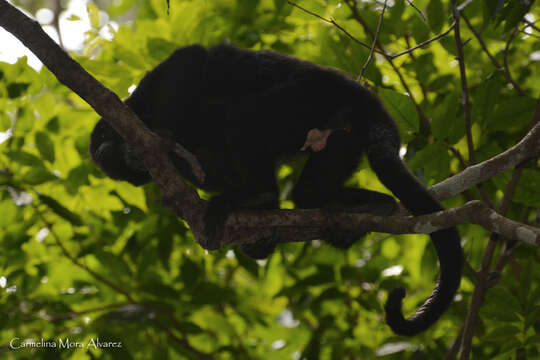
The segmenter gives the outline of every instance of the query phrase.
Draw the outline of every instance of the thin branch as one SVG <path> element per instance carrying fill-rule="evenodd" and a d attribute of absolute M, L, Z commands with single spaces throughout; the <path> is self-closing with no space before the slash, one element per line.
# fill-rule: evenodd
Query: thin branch
<path fill-rule="evenodd" d="M 472 339 L 474 335 L 474 330 L 478 317 L 479 311 L 484 299 L 484 295 L 490 286 L 490 267 L 499 237 L 499 233 L 493 232 L 491 235 L 483 256 L 480 269 L 476 276 L 478 280 L 474 289 L 464 326 L 461 348 L 461 360 L 469 360 L 472 343 Z M 523 166 L 520 166 L 517 170 L 513 172 L 511 180 L 508 184 L 503 197 L 499 210 L 502 217 L 507 213 L 516 189 L 522 174 Z"/>
<path fill-rule="evenodd" d="M 465 61 L 463 49 L 464 45 L 461 38 L 460 29 L 460 13 L 459 13 L 457 0 L 452 0 L 451 2 L 453 19 L 455 23 L 454 30 L 454 34 L 456 45 L 459 64 L 462 92 L 462 98 L 464 110 L 467 143 L 469 155 L 469 163 L 474 164 L 476 163 L 474 151 L 474 147 L 472 135 L 471 113 L 470 106 L 470 101 L 468 91 L 467 78 L 466 74 Z"/>
<path fill-rule="evenodd" d="M 508 54 L 510 46 L 512 42 L 515 38 L 519 32 L 519 28 L 515 28 L 510 35 L 509 38 L 506 43 L 505 47 L 503 51 L 503 61 L 505 70 L 505 74 L 506 72 L 510 78 L 512 78 L 508 61 Z"/>
<path fill-rule="evenodd" d="M 384 0 L 384 4 L 380 15 L 379 18 L 377 27 L 369 54 L 363 66 L 357 79 L 358 83 L 362 78 L 364 73 L 368 66 L 371 61 L 374 52 L 382 26 L 385 10 L 386 12 L 387 4 L 387 0 Z"/>
<path fill-rule="evenodd" d="M 487 180 L 499 173 L 513 168 L 522 162 L 533 157 L 540 155 L 540 97 L 537 102 L 536 110 L 533 118 L 532 123 L 536 124 L 523 138 L 520 142 L 502 153 L 483 162 L 469 167 L 463 171 L 437 184 L 430 188 L 431 193 L 440 200 L 447 199 L 460 193 L 469 188 Z"/>
<path fill-rule="evenodd" d="M 389 56 L 392 60 L 398 57 L 412 52 L 417 49 L 421 48 L 445 36 L 451 32 L 455 25 L 454 21 L 449 28 L 442 33 L 439 34 L 432 38 L 420 43 L 417 45 L 413 47 L 398 53 L 390 55 Z"/>
<path fill-rule="evenodd" d="M 167 336 L 175 342 L 179 346 L 185 351 L 189 352 L 191 356 L 195 356 L 196 359 L 207 360 L 213 360 L 214 358 L 212 355 L 202 352 L 193 347 L 185 337 L 181 338 L 174 334 L 170 328 L 163 323 L 158 319 L 151 320 L 168 335 Z"/>
<path fill-rule="evenodd" d="M 489 51 L 486 45 L 481 36 L 472 25 L 469 20 L 467 16 L 462 12 L 461 16 L 465 22 L 480 44 L 483 50 L 489 58 L 494 65 L 497 70 L 501 72 L 508 82 L 512 84 L 512 85 L 516 90 L 520 96 L 525 96 L 526 94 L 524 90 L 515 82 L 508 71 L 506 67 L 502 66 L 497 60 Z"/>
<path fill-rule="evenodd" d="M 424 21 L 426 20 L 426 18 L 424 14 L 423 14 L 421 10 L 416 7 L 411 0 L 406 0 L 409 5 L 418 12 Z"/>
<path fill-rule="evenodd" d="M 400 80 L 401 83 L 414 105 L 420 121 L 420 132 L 423 134 L 428 134 L 429 132 L 430 125 L 428 120 L 405 80 L 399 68 L 395 64 L 390 56 L 385 50 L 385 49 L 378 39 L 376 42 L 377 46 L 381 51 L 380 53 L 384 56 Z M 363 27 L 365 32 L 369 34 L 375 40 L 375 33 L 371 29 L 367 23 L 363 18 L 358 11 L 357 6 L 357 2 L 354 0 L 346 0 L 346 3 L 352 12 L 353 18 L 357 20 Z"/>
<path fill-rule="evenodd" d="M 342 32 L 348 37 L 357 43 L 363 46 L 368 49 L 372 49 L 370 45 L 361 41 L 355 37 L 351 34 L 344 28 L 332 18 L 328 19 L 321 16 L 289 0 L 287 0 L 288 4 L 299 9 L 300 10 L 325 22 L 331 24 L 337 28 Z M 382 52 L 378 50 L 374 51 L 382 54 Z"/>
<path fill-rule="evenodd" d="M 135 299 L 131 295 L 131 294 L 113 282 L 89 268 L 73 255 L 69 251 L 55 231 L 54 232 L 53 224 L 48 221 L 45 217 L 43 213 L 38 209 L 36 204 L 32 201 L 32 205 L 36 213 L 41 220 L 48 229 L 58 247 L 60 248 L 65 257 L 78 267 L 82 269 L 98 281 L 104 284 L 112 289 L 118 293 L 123 295 L 127 298 L 130 303 L 136 303 Z"/>
<path fill-rule="evenodd" d="M 537 31 L 538 32 L 540 32 L 540 28 L 535 25 L 535 23 L 540 21 L 540 19 L 535 21 L 534 23 L 530 21 L 525 18 L 523 18 L 523 22 L 527 23 L 526 24 L 526 26 L 522 29 L 524 30 L 529 27 L 530 27 Z M 529 33 L 528 35 L 530 35 Z"/>
<path fill-rule="evenodd" d="M 52 322 L 56 322 L 66 320 L 74 319 L 84 315 L 96 312 L 99 312 L 124 306 L 132 304 L 124 302 L 122 303 L 115 303 L 79 311 L 73 311 L 65 313 L 59 314 L 51 314 L 53 315 L 48 314 L 44 316 L 45 320 Z"/>

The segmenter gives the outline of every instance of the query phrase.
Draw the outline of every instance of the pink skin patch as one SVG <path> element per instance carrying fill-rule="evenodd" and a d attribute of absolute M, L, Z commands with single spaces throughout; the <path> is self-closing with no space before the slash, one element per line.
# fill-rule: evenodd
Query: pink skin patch
<path fill-rule="evenodd" d="M 308 131 L 307 137 L 305 143 L 300 149 L 300 151 L 306 151 L 311 148 L 315 152 L 323 150 L 326 146 L 328 137 L 332 133 L 333 129 L 327 129 L 322 131 L 316 128 Z"/>

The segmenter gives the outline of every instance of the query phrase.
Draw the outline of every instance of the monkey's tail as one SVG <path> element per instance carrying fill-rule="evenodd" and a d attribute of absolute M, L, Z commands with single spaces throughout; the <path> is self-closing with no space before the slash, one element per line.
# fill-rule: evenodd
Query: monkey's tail
<path fill-rule="evenodd" d="M 435 287 L 431 294 L 428 298 L 412 316 L 405 318 L 402 313 L 402 300 L 405 295 L 405 288 L 392 289 L 385 306 L 386 314 L 386 321 L 396 334 L 407 336 L 411 336 L 427 330 L 449 307 L 459 287 L 464 260 L 460 242 L 459 234 L 456 228 L 448 228 L 431 233 L 431 238 L 436 250 L 440 265 L 440 275 Z M 376 142 L 370 141 L 368 156 L 371 166 L 383 184 L 396 195 L 413 215 L 421 215 L 443 210 L 441 205 L 409 171 L 399 157 L 398 153 L 399 145 L 396 146 L 396 141 L 391 136 Z M 386 135 L 391 135 L 387 131 Z"/>

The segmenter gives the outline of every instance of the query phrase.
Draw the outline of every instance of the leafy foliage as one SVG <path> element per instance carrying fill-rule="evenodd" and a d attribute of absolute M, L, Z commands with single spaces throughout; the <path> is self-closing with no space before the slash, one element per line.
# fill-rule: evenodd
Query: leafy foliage
<path fill-rule="evenodd" d="M 410 288 L 404 308 L 411 311 L 430 293 L 438 271 L 433 249 L 425 236 L 372 234 L 345 253 L 322 244 L 284 244 L 269 260 L 256 262 L 230 247 L 208 253 L 197 245 L 185 223 L 163 208 L 155 185 L 140 188 L 106 179 L 88 158 L 89 133 L 98 118 L 89 106 L 63 86 L 46 69 L 36 72 L 22 59 L 15 64 L 0 63 L 0 129 L 7 138 L 0 145 L 0 249 L 0 353 L 7 358 L 142 359 L 365 359 L 379 356 L 389 359 L 443 358 L 464 320 L 476 280 L 472 273 L 465 278 L 455 304 L 430 332 L 406 341 L 395 337 L 383 323 L 381 306 L 388 290 L 399 284 Z M 251 49 L 271 49 L 339 68 L 356 77 L 370 52 L 337 28 L 281 0 L 233 1 L 171 1 L 169 14 L 166 0 L 117 0 L 102 9 L 92 2 L 87 5 L 92 27 L 79 62 L 121 97 L 147 72 L 179 46 L 195 43 L 210 45 L 224 41 Z M 470 2 L 463 11 L 486 43 L 489 51 L 528 95 L 521 96 L 486 54 L 472 32 L 462 23 L 462 38 L 468 40 L 464 49 L 472 112 L 472 131 L 477 160 L 484 160 L 517 143 L 529 126 L 540 89 L 540 33 L 522 21 L 525 13 L 540 14 L 532 1 L 487 0 Z M 400 75 L 378 54 L 363 74 L 399 124 L 408 164 L 428 186 L 462 170 L 469 151 L 465 135 L 465 120 L 455 42 L 451 34 L 425 47 L 392 60 Z M 473 350 L 475 359 L 540 358 L 540 252 L 524 244 L 513 255 L 495 287 L 488 290 L 480 313 Z M 396 53 L 435 36 L 451 25 L 450 0 L 414 0 L 415 9 L 405 0 L 396 0 L 387 10 L 379 39 L 388 53 Z M 540 163 L 527 163 L 508 211 L 510 219 L 536 221 L 540 204 Z M 326 18 L 332 18 L 357 39 L 371 45 L 371 35 L 342 1 L 303 1 L 300 5 Z M 10 340 L 17 338 L 16 344 L 28 338 L 53 342 L 66 339 L 86 344 L 92 339 L 122 343 L 122 348 L 10 348 Z M 459 227 L 471 267 L 478 269 L 489 234 L 478 226 L 467 225 Z M 278 171 L 283 207 L 292 207 L 289 192 L 299 170 L 287 163 Z M 495 205 L 500 202 L 512 175 L 504 172 L 481 186 Z M 380 8 L 376 1 L 358 2 L 357 15 L 373 30 L 377 25 Z M 349 184 L 383 190 L 372 172 L 363 164 Z M 100 22 L 99 10 L 106 10 L 114 20 L 136 10 L 133 22 L 115 29 Z M 473 191 L 448 201 L 446 206 L 457 206 L 478 195 Z M 419 107 L 432 123 L 426 134 L 421 131 Z M 114 30 L 114 41 L 105 40 L 100 34 L 103 26 Z M 24 2 L 29 9 L 37 9 L 34 3 Z"/>

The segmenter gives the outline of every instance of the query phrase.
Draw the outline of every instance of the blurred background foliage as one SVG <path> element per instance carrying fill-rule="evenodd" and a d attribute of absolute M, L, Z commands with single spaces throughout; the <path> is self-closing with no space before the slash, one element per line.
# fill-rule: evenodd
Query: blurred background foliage
<path fill-rule="evenodd" d="M 458 297 L 446 315 L 428 332 L 410 339 L 395 337 L 383 322 L 383 307 L 388 290 L 399 284 L 408 288 L 404 309 L 410 313 L 431 293 L 438 271 L 435 255 L 427 236 L 371 234 L 344 253 L 315 240 L 310 244 L 285 244 L 266 261 L 253 261 L 231 247 L 208 253 L 196 244 L 186 224 L 162 206 L 157 188 L 153 184 L 140 188 L 105 178 L 88 157 L 89 134 L 98 117 L 86 103 L 59 83 L 46 69 L 33 70 L 22 57 L 16 64 L 0 63 L 0 130 L 4 134 L 0 148 L 0 352 L 1 358 L 95 359 L 440 359 L 448 351 L 464 320 L 475 283 L 472 269 L 478 269 L 490 233 L 478 226 L 466 225 L 459 227 L 470 268 L 465 274 Z M 86 69 L 123 98 L 142 76 L 180 46 L 195 43 L 210 45 L 226 42 L 249 49 L 271 49 L 340 69 L 356 78 L 370 52 L 335 26 L 282 0 L 235 0 L 191 1 L 171 0 L 169 10 L 165 0 L 102 0 L 86 3 L 90 24 L 83 46 L 71 53 Z M 472 130 L 477 162 L 487 159 L 514 145 L 527 132 L 540 90 L 540 11 L 531 1 L 479 0 L 463 2 L 463 11 L 482 40 L 482 44 L 462 19 L 461 25 L 472 114 Z M 424 183 L 430 186 L 465 168 L 468 157 L 460 81 L 454 37 L 452 33 L 419 50 L 388 60 L 376 53 L 361 80 L 376 91 L 400 125 L 406 161 Z M 540 359 L 540 252 L 524 244 L 516 250 L 499 278 L 499 283 L 487 292 L 472 348 L 474 359 Z M 395 54 L 442 33 L 453 24 L 449 0 L 391 0 L 388 4 L 378 41 L 388 54 Z M 299 5 L 337 24 L 358 40 L 371 45 L 383 1 L 303 0 Z M 527 162 L 508 212 L 509 218 L 538 224 L 540 201 L 539 161 Z M 37 348 L 9 349 L 13 338 L 52 341 L 65 338 L 86 344 L 91 339 L 122 342 L 122 348 L 73 349 Z M 278 173 L 283 208 L 294 207 L 288 194 L 300 170 L 291 163 L 280 166 Z M 497 207 L 513 174 L 509 170 L 482 184 L 482 191 Z M 53 26 L 69 1 L 14 1 L 32 15 L 44 7 L 54 10 Z M 385 191 L 363 162 L 349 184 Z M 450 208 L 480 196 L 475 188 L 445 202 Z M 502 72 L 507 71 L 519 87 L 511 85 Z M 504 70 L 497 69 L 486 49 Z M 422 129 L 422 116 L 431 125 Z"/>

